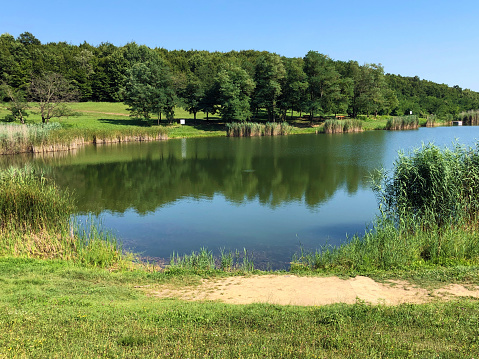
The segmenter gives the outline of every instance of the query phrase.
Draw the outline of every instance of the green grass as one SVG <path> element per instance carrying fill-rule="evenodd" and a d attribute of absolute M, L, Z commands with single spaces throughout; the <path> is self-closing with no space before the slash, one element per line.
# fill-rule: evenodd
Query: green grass
<path fill-rule="evenodd" d="M 210 302 L 188 302 L 172 299 L 163 299 L 147 296 L 144 290 L 135 287 L 148 286 L 149 290 L 162 283 L 170 283 L 173 279 L 161 273 L 131 272 L 110 272 L 103 270 L 76 266 L 64 261 L 43 261 L 30 259 L 0 258 L 0 357 L 10 358 L 21 357 L 88 357 L 112 358 L 121 357 L 170 358 L 254 358 L 365 358 L 378 357 L 401 358 L 457 358 L 474 357 L 479 349 L 478 333 L 479 301 L 470 299 L 421 305 L 371 306 L 359 301 L 353 305 L 340 304 L 317 307 L 299 307 L 262 304 L 232 305 Z"/>
<path fill-rule="evenodd" d="M 143 120 L 129 117 L 127 106 L 121 103 L 89 102 L 69 103 L 72 110 L 72 115 L 58 119 L 52 119 L 51 122 L 61 123 L 62 130 L 46 142 L 59 142 L 64 144 L 73 141 L 79 143 L 78 138 L 88 142 L 93 142 L 97 138 L 111 140 L 125 139 L 125 137 L 138 137 L 145 136 L 154 137 L 159 132 L 173 138 L 226 136 L 226 125 L 215 115 L 210 115 L 206 122 L 206 115 L 201 112 L 197 114 L 197 119 L 193 121 L 193 115 L 180 108 L 175 108 L 175 123 L 169 124 L 163 119 L 160 126 L 157 125 L 157 120 L 155 116 L 147 122 Z M 302 119 L 299 113 L 294 113 L 293 120 L 288 114 L 287 119 L 292 128 L 288 129 L 291 134 L 317 133 L 322 130 L 323 123 L 316 120 L 311 123 L 309 119 Z M 27 123 L 34 124 L 41 124 L 41 118 L 35 104 L 31 103 L 30 115 L 27 119 Z M 385 120 L 376 120 L 364 121 L 363 129 L 368 130 L 385 128 Z M 5 106 L 0 106 L 0 119 L 4 118 L 9 114 Z M 186 119 L 186 125 L 178 125 L 179 119 Z"/>
<path fill-rule="evenodd" d="M 99 225 L 91 222 L 81 225 L 70 220 L 74 209 L 73 200 L 69 193 L 58 189 L 55 184 L 40 174 L 29 168 L 18 169 L 10 168 L 0 172 L 0 256 L 51 258 L 70 260 L 76 263 L 101 267 L 130 266 L 133 259 L 131 255 L 123 252 L 118 242 L 108 232 L 102 231 Z"/>

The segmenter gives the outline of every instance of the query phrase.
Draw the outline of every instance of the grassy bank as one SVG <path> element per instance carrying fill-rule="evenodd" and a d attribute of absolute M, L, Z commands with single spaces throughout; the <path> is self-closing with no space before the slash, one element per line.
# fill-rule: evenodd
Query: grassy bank
<path fill-rule="evenodd" d="M 70 220 L 74 207 L 72 197 L 66 192 L 60 190 L 51 181 L 29 168 L 19 169 L 12 168 L 1 172 L 0 177 L 0 256 L 60 259 L 69 260 L 75 263 L 104 267 L 118 266 L 123 267 L 129 266 L 132 258 L 122 252 L 121 247 L 118 242 L 107 233 L 103 232 L 93 223 L 81 225 Z"/>
<path fill-rule="evenodd" d="M 2 258 L 0 262 L 0 327 L 0 356 L 5 358 L 26 357 L 87 357 L 114 358 L 118 357 L 171 358 L 254 358 L 365 358 L 378 357 L 401 358 L 461 358 L 474 357 L 479 349 L 477 318 L 479 303 L 471 299 L 422 305 L 401 305 L 396 307 L 372 306 L 359 302 L 354 305 L 333 305 L 318 307 L 298 307 L 261 304 L 245 305 L 229 305 L 218 303 L 185 302 L 178 300 L 149 297 L 135 286 L 151 286 L 167 282 L 173 285 L 187 280 L 193 284 L 199 278 L 191 277 L 167 277 L 160 273 L 117 272 L 74 266 L 64 261 L 42 261 L 30 259 Z"/>

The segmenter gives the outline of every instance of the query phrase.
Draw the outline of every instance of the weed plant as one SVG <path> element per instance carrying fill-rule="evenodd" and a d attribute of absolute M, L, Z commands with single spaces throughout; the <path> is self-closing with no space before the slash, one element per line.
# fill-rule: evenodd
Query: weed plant
<path fill-rule="evenodd" d="M 312 252 L 296 254 L 291 267 L 292 271 L 307 269 L 359 271 L 374 271 L 378 269 L 405 268 L 427 265 L 467 265 L 479 263 L 479 235 L 477 223 L 479 207 L 479 148 L 467 148 L 457 145 L 452 150 L 446 149 L 442 150 L 430 143 L 408 155 L 400 154 L 394 165 L 393 174 L 389 176 L 381 171 L 373 177 L 373 184 L 377 197 L 381 214 L 376 220 L 371 230 L 366 232 L 364 236 L 355 236 L 346 243 L 338 247 L 326 246 Z"/>

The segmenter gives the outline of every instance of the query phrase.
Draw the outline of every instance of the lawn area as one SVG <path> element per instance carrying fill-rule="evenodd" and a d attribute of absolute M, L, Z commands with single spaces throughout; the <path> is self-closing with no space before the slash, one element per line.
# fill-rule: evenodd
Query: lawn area
<path fill-rule="evenodd" d="M 122 103 L 88 102 L 70 103 L 69 105 L 73 112 L 71 116 L 51 119 L 51 122 L 59 122 L 65 130 L 72 130 L 76 133 L 87 130 L 90 134 L 96 131 L 105 134 L 110 133 L 114 134 L 121 133 L 150 133 L 156 129 L 167 132 L 168 138 L 202 137 L 211 136 L 226 136 L 225 125 L 217 115 L 210 115 L 207 122 L 205 113 L 199 112 L 195 121 L 193 115 L 180 108 L 175 109 L 175 122 L 169 125 L 164 118 L 159 127 L 157 118 L 153 116 L 148 122 L 143 120 L 130 117 L 126 105 Z M 312 123 L 306 118 L 302 118 L 299 113 L 294 113 L 293 120 L 288 113 L 288 121 L 293 127 L 292 134 L 317 133 L 322 131 L 323 122 L 316 119 Z M 363 121 L 363 130 L 383 129 L 387 120 L 379 118 Z M 30 115 L 27 119 L 27 123 L 41 123 L 41 119 L 37 105 L 32 102 L 30 110 Z M 0 120 L 9 113 L 3 105 L 0 109 Z M 260 113 L 258 121 L 266 121 L 264 114 Z M 186 119 L 186 125 L 179 125 L 179 119 Z"/>
<path fill-rule="evenodd" d="M 337 304 L 318 307 L 281 306 L 268 304 L 230 305 L 214 302 L 191 302 L 147 296 L 139 287 L 154 287 L 162 282 L 173 286 L 198 284 L 200 277 L 194 274 L 176 275 L 138 270 L 116 272 L 59 261 L 13 258 L 0 258 L 0 357 L 7 358 L 23 357 L 34 358 L 52 357 L 149 358 L 370 358 L 473 358 L 479 352 L 479 301 L 470 299 L 419 305 L 372 306 L 360 301 L 353 305 Z"/>

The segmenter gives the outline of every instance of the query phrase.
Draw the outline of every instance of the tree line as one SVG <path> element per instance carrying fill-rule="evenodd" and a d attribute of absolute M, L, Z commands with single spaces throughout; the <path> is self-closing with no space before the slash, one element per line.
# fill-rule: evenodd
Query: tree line
<path fill-rule="evenodd" d="M 302 58 L 288 58 L 272 53 L 255 50 L 222 52 L 168 50 L 161 48 L 152 48 L 132 42 L 119 47 L 109 43 L 93 46 L 85 42 L 77 46 L 63 42 L 42 44 L 32 33 L 25 32 L 15 38 L 7 33 L 0 35 L 0 82 L 3 86 L 3 100 L 13 103 L 10 108 L 14 117 L 23 121 L 23 105 L 27 99 L 41 102 L 41 92 L 50 91 L 45 83 L 55 83 L 63 92 L 56 99 L 45 104 L 44 122 L 50 116 L 61 115 L 66 109 L 61 106 L 50 107 L 67 100 L 125 102 L 134 116 L 148 119 L 156 115 L 159 121 L 163 116 L 172 121 L 176 107 L 182 107 L 195 117 L 201 111 L 208 117 L 216 113 L 225 121 L 254 119 L 263 110 L 270 121 L 285 120 L 293 111 L 309 115 L 310 119 L 335 114 L 346 114 L 355 118 L 361 115 L 402 115 L 412 113 L 424 116 L 434 114 L 441 117 L 479 108 L 479 93 L 456 86 L 452 87 L 413 77 L 385 74 L 381 64 L 360 64 L 356 61 L 338 61 L 316 51 L 310 51 Z"/>

